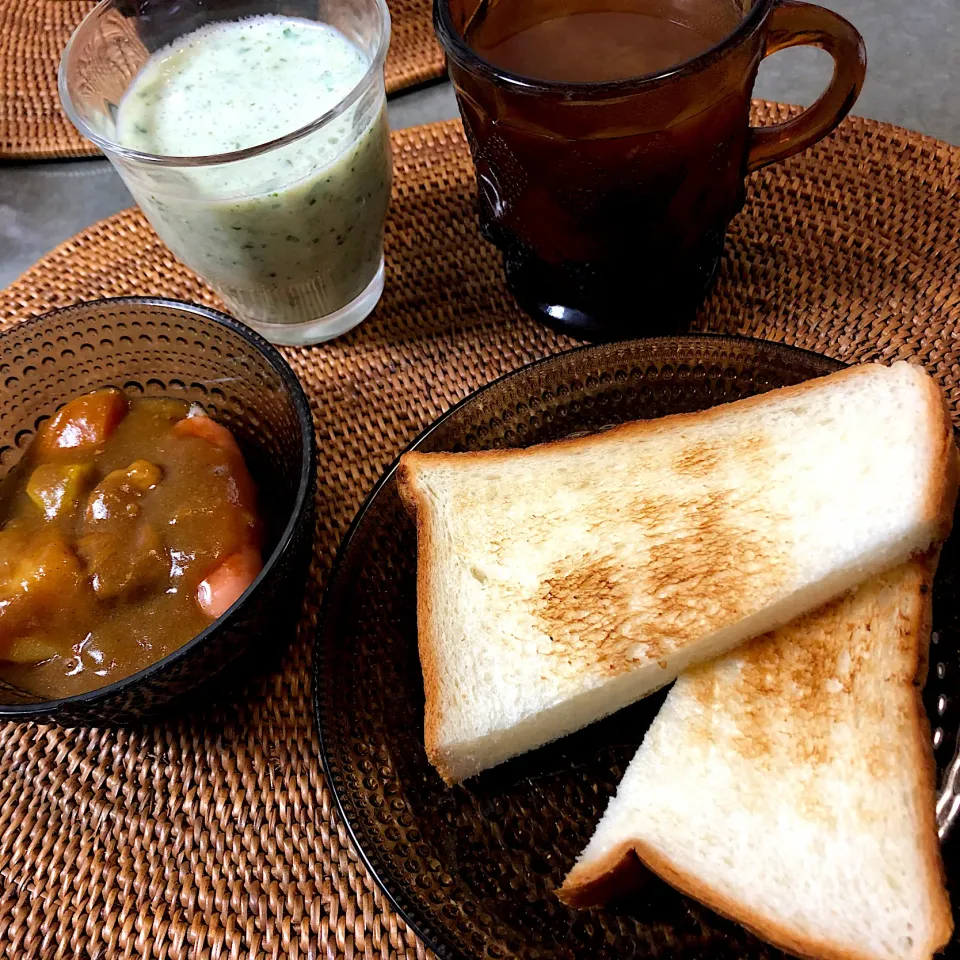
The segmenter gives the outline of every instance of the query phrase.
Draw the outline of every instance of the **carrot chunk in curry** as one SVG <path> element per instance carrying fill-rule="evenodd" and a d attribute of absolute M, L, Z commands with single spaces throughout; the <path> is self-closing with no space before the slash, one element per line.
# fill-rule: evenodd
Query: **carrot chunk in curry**
<path fill-rule="evenodd" d="M 78 397 L 68 403 L 49 421 L 44 424 L 39 431 L 34 444 L 41 455 L 49 456 L 59 451 L 89 450 L 100 446 L 106 442 L 114 432 L 127 413 L 128 402 L 120 390 L 106 389 Z"/>
<path fill-rule="evenodd" d="M 234 436 L 226 427 L 176 399 L 128 398 L 119 390 L 105 389 L 73 399 L 42 425 L 23 459 L 0 484 L 0 676 L 48 698 L 64 696 L 96 688 L 136 672 L 187 642 L 230 608 L 256 578 L 262 566 L 262 531 L 257 509 L 255 486 Z"/>

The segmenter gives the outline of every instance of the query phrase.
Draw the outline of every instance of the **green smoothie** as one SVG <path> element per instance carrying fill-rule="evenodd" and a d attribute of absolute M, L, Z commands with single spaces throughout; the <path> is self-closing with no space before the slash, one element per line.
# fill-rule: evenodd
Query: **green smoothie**
<path fill-rule="evenodd" d="M 127 184 L 165 243 L 189 266 L 208 280 L 241 317 L 267 324 L 303 323 L 342 309 L 369 287 L 381 268 L 383 224 L 390 194 L 390 151 L 382 84 L 376 84 L 338 115 L 304 136 L 255 156 L 212 165 L 124 169 Z M 367 57 L 338 30 L 325 24 L 270 15 L 208 25 L 154 54 L 132 82 L 116 113 L 116 140 L 123 146 L 147 153 L 181 157 L 201 157 L 240 151 L 276 140 L 324 117 L 359 85 L 370 67 Z"/>

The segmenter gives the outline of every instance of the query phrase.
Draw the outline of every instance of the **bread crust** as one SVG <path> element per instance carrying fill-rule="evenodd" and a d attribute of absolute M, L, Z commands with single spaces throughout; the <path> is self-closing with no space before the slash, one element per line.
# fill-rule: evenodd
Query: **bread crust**
<path fill-rule="evenodd" d="M 855 950 L 849 950 L 829 942 L 808 937 L 727 897 L 722 892 L 703 883 L 694 875 L 683 871 L 652 847 L 639 840 L 614 849 L 603 861 L 583 870 L 583 878 L 568 886 L 569 878 L 558 893 L 562 901 L 572 906 L 596 905 L 589 897 L 590 892 L 604 889 L 606 881 L 603 877 L 623 869 L 622 864 L 626 858 L 633 857 L 638 865 L 630 875 L 636 877 L 635 871 L 641 864 L 656 874 L 680 892 L 704 904 L 717 913 L 741 925 L 758 937 L 778 948 L 806 960 L 878 960 L 876 955 Z M 943 942 L 928 945 L 931 955 L 949 939 L 949 931 Z"/>
<path fill-rule="evenodd" d="M 933 461 L 942 464 L 942 470 L 931 474 L 929 489 L 925 501 L 930 517 L 936 518 L 937 526 L 936 538 L 941 541 L 945 540 L 951 532 L 960 478 L 960 456 L 955 442 L 951 414 L 944 394 L 932 378 L 927 376 L 925 380 L 929 402 L 930 425 L 929 429 L 931 437 L 938 446 Z"/>
<path fill-rule="evenodd" d="M 439 706 L 439 671 L 437 665 L 432 596 L 429 587 L 432 577 L 432 514 L 427 497 L 417 482 L 417 458 L 408 453 L 401 458 L 396 475 L 397 489 L 403 503 L 415 520 L 417 545 L 417 617 L 418 649 L 423 678 L 425 699 L 424 718 L 424 742 L 427 758 L 449 787 L 458 781 L 447 764 L 439 746 L 440 711 Z"/>
<path fill-rule="evenodd" d="M 504 450 L 468 451 L 455 453 L 410 451 L 401 457 L 398 477 L 405 502 L 415 507 L 423 502 L 415 488 L 416 467 L 427 463 L 451 465 L 482 461 L 496 463 L 521 457 L 536 457 L 546 450 L 586 451 L 595 445 L 604 445 L 612 439 L 644 439 L 695 422 L 709 423 L 728 416 L 731 406 L 740 411 L 762 408 L 775 398 L 800 396 L 817 389 L 824 381 L 836 382 L 870 375 L 878 367 L 891 368 L 887 364 L 863 363 L 793 385 L 694 412 L 674 414 L 655 419 L 632 421 L 587 436 Z M 933 472 L 924 501 L 929 519 L 935 523 L 939 540 L 944 540 L 950 533 L 960 477 L 960 460 L 954 440 L 951 416 L 944 395 L 936 382 L 919 364 L 910 364 L 920 376 L 926 393 L 928 429 L 935 448 L 933 461 L 942 465 L 942 470 Z"/>
<path fill-rule="evenodd" d="M 639 891 L 642 887 L 648 874 L 648 869 L 641 858 L 633 842 L 626 841 L 616 846 L 607 856 L 588 865 L 576 865 L 567 876 L 562 885 L 556 892 L 557 897 L 567 906 L 577 909 L 582 909 L 600 906 L 612 899 L 624 897 Z"/>
<path fill-rule="evenodd" d="M 682 893 L 707 906 L 718 914 L 743 926 L 756 936 L 778 948 L 806 960 L 878 960 L 877 955 L 844 948 L 830 942 L 809 937 L 750 909 L 699 880 L 696 876 L 682 870 L 648 844 L 640 840 L 616 847 L 605 859 L 579 871 L 574 883 L 567 878 L 557 895 L 566 905 L 580 908 L 599 905 L 595 894 L 608 893 L 603 902 L 613 896 L 611 884 L 616 878 L 627 881 L 629 886 L 615 891 L 615 895 L 632 892 L 642 880 L 642 869 L 647 868 Z M 936 929 L 923 950 L 931 956 L 948 942 L 952 932 L 952 918 L 948 907 L 937 919 Z M 931 885 L 931 896 L 938 901 L 946 900 L 943 889 Z M 939 865 L 939 849 L 936 856 Z"/>
<path fill-rule="evenodd" d="M 756 912 L 674 864 L 666 854 L 638 839 L 622 843 L 596 862 L 574 867 L 557 893 L 560 900 L 570 906 L 580 908 L 601 905 L 610 899 L 634 892 L 642 881 L 643 870 L 648 869 L 681 892 L 705 904 L 719 914 L 739 923 L 764 940 L 794 955 L 812 960 L 877 960 L 876 955 L 844 948 L 830 942 L 809 937 L 769 916 Z M 916 947 L 926 955 L 931 955 L 946 945 L 953 933 L 953 923 L 938 839 L 935 814 L 936 796 L 936 774 L 931 745 L 930 730 L 921 694 L 931 627 L 931 588 L 938 552 L 932 551 L 916 561 L 922 569 L 921 601 L 914 606 L 916 619 L 911 632 L 917 638 L 911 704 L 912 722 L 912 747 L 917 776 L 914 783 L 915 805 L 922 819 L 918 827 L 918 839 L 927 868 L 931 929 L 929 941 Z"/>

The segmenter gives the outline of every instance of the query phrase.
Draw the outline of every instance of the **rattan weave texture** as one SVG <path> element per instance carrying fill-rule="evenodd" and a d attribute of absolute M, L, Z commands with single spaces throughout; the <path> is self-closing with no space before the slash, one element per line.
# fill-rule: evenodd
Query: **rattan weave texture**
<path fill-rule="evenodd" d="M 95 3 L 90 0 L 0 0 L 0 159 L 44 159 L 96 155 L 99 150 L 80 135 L 62 112 L 57 91 L 57 73 L 61 53 L 73 30 Z M 392 93 L 440 76 L 444 69 L 444 58 L 433 32 L 430 0 L 389 0 L 392 23 L 392 38 L 385 69 L 387 92 Z"/>
<path fill-rule="evenodd" d="M 472 167 L 460 124 L 453 121 L 394 133 L 396 183 L 387 239 L 388 285 L 376 313 L 347 337 L 316 348 L 284 350 L 310 396 L 319 444 L 317 518 L 312 579 L 299 635 L 277 672 L 238 692 L 235 704 L 209 707 L 181 721 L 119 731 L 10 725 L 0 728 L 0 954 L 22 957 L 424 957 L 424 948 L 391 910 L 352 853 L 321 771 L 309 697 L 310 647 L 323 585 L 347 525 L 383 468 L 422 428 L 457 400 L 504 372 L 573 344 L 523 317 L 506 290 L 496 252 L 479 237 L 472 206 Z M 809 153 L 752 177 L 746 209 L 732 225 L 718 283 L 696 322 L 697 329 L 744 333 L 807 347 L 844 360 L 911 358 L 923 363 L 944 385 L 956 416 L 960 394 L 957 330 L 960 320 L 960 149 L 881 124 L 854 118 Z M 0 294 L 0 321 L 7 323 L 82 299 L 133 294 L 161 294 L 216 305 L 216 297 L 164 249 L 138 212 L 126 211 L 65 242 Z M 757 114 L 769 121 L 787 109 L 762 103 Z"/>

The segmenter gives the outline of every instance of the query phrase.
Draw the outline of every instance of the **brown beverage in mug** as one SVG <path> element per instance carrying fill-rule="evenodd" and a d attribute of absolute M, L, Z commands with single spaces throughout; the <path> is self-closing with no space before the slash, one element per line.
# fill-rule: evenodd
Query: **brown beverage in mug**
<path fill-rule="evenodd" d="M 745 173 L 798 151 L 828 133 L 849 110 L 862 84 L 866 63 L 860 36 L 845 20 L 827 10 L 804 3 L 752 0 L 436 0 L 435 23 L 445 49 L 476 165 L 481 229 L 503 252 L 508 284 L 524 310 L 554 326 L 590 340 L 674 332 L 686 326 L 709 286 L 721 252 L 726 226 L 743 204 Z M 748 126 L 750 95 L 761 56 L 801 42 L 824 47 L 838 66 L 826 94 L 805 113 L 778 126 L 757 130 Z"/>
<path fill-rule="evenodd" d="M 502 70 L 539 80 L 591 83 L 623 80 L 666 70 L 694 58 L 716 44 L 737 25 L 741 15 L 733 0 L 720 0 L 693 5 L 669 0 L 636 0 L 620 5 L 600 0 L 540 3 L 518 2 L 483 5 L 467 28 L 466 41 L 474 51 Z"/>

